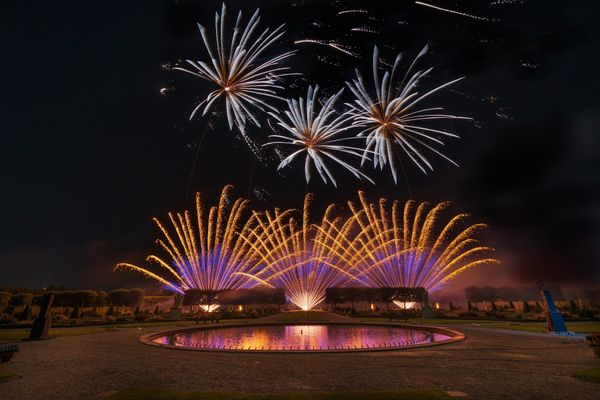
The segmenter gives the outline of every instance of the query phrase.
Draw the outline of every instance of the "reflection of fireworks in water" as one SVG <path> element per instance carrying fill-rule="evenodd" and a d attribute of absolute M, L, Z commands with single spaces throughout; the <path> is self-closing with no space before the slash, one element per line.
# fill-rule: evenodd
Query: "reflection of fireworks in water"
<path fill-rule="evenodd" d="M 223 3 L 221 14 L 215 13 L 215 40 L 216 54 L 210 42 L 206 28 L 198 24 L 205 47 L 211 60 L 210 64 L 209 62 L 186 60 L 193 69 L 179 67 L 175 68 L 213 83 L 219 87 L 212 92 L 193 110 L 190 119 L 203 107 L 203 116 L 207 113 L 218 99 L 224 96 L 227 119 L 231 130 L 236 123 L 245 137 L 245 127 L 248 116 L 257 126 L 261 126 L 258 119 L 252 112 L 251 108 L 277 110 L 266 100 L 280 97 L 276 95 L 276 89 L 284 89 L 275 82 L 280 78 L 292 74 L 283 72 L 290 68 L 279 66 L 280 62 L 292 55 L 293 51 L 287 52 L 273 57 L 269 57 L 267 61 L 257 64 L 259 56 L 284 34 L 283 25 L 270 32 L 267 28 L 257 37 L 252 37 L 260 21 L 259 10 L 255 12 L 243 30 L 241 26 L 242 12 L 238 14 L 228 51 L 225 34 L 226 7 Z"/>
<path fill-rule="evenodd" d="M 443 84 L 423 94 L 414 91 L 421 80 L 431 72 L 432 68 L 418 71 L 411 75 L 413 68 L 417 62 L 427 51 L 427 45 L 418 55 L 407 70 L 403 79 L 397 89 L 395 89 L 394 76 L 402 57 L 398 54 L 390 74 L 387 70 L 382 79 L 379 79 L 379 53 L 376 46 L 373 50 L 373 79 L 377 97 L 373 98 L 368 92 L 360 73 L 356 71 L 357 79 L 346 83 L 356 97 L 355 103 L 348 103 L 350 115 L 354 118 L 353 124 L 362 129 L 358 136 L 366 135 L 366 146 L 362 162 L 368 160 L 368 156 L 372 150 L 374 167 L 382 169 L 389 164 L 395 183 L 397 181 L 395 149 L 397 145 L 426 174 L 426 168 L 433 170 L 432 165 L 417 147 L 422 146 L 456 165 L 451 159 L 432 147 L 432 143 L 444 145 L 435 135 L 458 137 L 456 134 L 423 126 L 423 122 L 435 120 L 470 119 L 470 118 L 442 113 L 443 107 L 425 108 L 416 108 L 418 104 L 435 93 L 463 79 L 459 78 Z"/>
<path fill-rule="evenodd" d="M 169 289 L 181 294 L 190 289 L 197 289 L 209 291 L 217 291 L 242 288 L 251 283 L 247 277 L 237 273 L 251 268 L 253 263 L 248 244 L 238 238 L 237 231 L 247 208 L 247 201 L 239 198 L 231 204 L 231 186 L 226 186 L 222 192 L 218 207 L 211 207 L 207 214 L 199 193 L 196 197 L 196 219 L 194 220 L 188 211 L 174 215 L 169 212 L 169 217 L 173 230 L 171 234 L 155 217 L 155 221 L 165 239 L 158 239 L 157 243 L 171 258 L 170 263 L 155 255 L 148 256 L 147 261 L 155 263 L 165 270 L 166 275 L 157 274 L 148 269 L 127 263 L 119 263 L 115 268 L 133 270 L 157 281 Z"/>
<path fill-rule="evenodd" d="M 250 244 L 260 259 L 259 265 L 251 271 L 241 274 L 249 276 L 257 282 L 284 288 L 291 302 L 304 310 L 310 310 L 325 299 L 325 292 L 328 287 L 339 286 L 355 279 L 346 269 L 350 260 L 346 258 L 349 254 L 345 249 L 347 245 L 348 223 L 339 218 L 332 217 L 334 205 L 328 207 L 320 223 L 313 226 L 309 220 L 309 210 L 312 200 L 312 195 L 308 194 L 305 199 L 301 225 L 291 216 L 292 210 L 282 212 L 276 209 L 274 213 L 268 212 L 257 216 L 258 226 L 242 234 L 246 242 Z"/>
<path fill-rule="evenodd" d="M 449 336 L 423 330 L 409 329 L 401 327 L 381 326 L 331 325 L 332 324 L 314 325 L 288 325 L 225 327 L 217 329 L 199 329 L 171 334 L 153 339 L 154 343 L 190 348 L 263 351 L 302 351 L 353 350 L 409 346 L 422 343 L 430 343 L 435 341 L 448 340 Z"/>
<path fill-rule="evenodd" d="M 456 215 L 440 230 L 438 226 L 441 213 L 450 203 L 440 203 L 430 209 L 427 202 L 417 205 L 411 200 L 405 203 L 403 212 L 398 201 L 392 202 L 391 213 L 386 199 L 380 199 L 378 205 L 367 201 L 363 192 L 359 192 L 360 206 L 347 202 L 361 231 L 353 240 L 355 254 L 352 272 L 367 286 L 386 287 L 423 287 L 430 292 L 438 290 L 452 279 L 471 268 L 481 265 L 499 263 L 497 259 L 483 257 L 493 248 L 481 246 L 473 236 L 488 226 L 480 223 L 468 226 L 465 230 L 460 228 L 461 223 L 467 218 L 467 214 Z"/>
<path fill-rule="evenodd" d="M 343 89 L 333 96 L 327 99 L 319 111 L 315 110 L 315 105 L 317 101 L 318 85 L 314 89 L 309 85 L 306 100 L 302 99 L 297 100 L 287 99 L 288 108 L 285 112 L 286 119 L 279 114 L 269 113 L 272 117 L 276 119 L 279 126 L 286 130 L 289 136 L 277 135 L 271 135 L 270 138 L 274 140 L 264 145 L 274 145 L 278 144 L 299 147 L 281 161 L 277 169 L 281 169 L 288 165 L 297 157 L 305 153 L 305 176 L 308 184 L 311 177 L 311 161 L 326 184 L 330 180 L 337 188 L 337 184 L 331 170 L 327 167 L 326 160 L 334 162 L 346 169 L 358 178 L 364 178 L 372 182 L 370 178 L 359 170 L 338 157 L 337 153 L 344 153 L 359 157 L 361 156 L 362 149 L 341 144 L 348 139 L 339 136 L 350 127 L 347 115 L 336 116 L 334 107 L 336 102 L 342 94 Z"/>

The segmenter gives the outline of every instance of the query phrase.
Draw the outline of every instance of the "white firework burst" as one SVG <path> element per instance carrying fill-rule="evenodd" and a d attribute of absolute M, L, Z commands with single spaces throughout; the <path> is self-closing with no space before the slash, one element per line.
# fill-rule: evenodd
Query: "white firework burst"
<path fill-rule="evenodd" d="M 346 104 L 350 107 L 348 112 L 353 118 L 353 126 L 363 129 L 357 136 L 366 136 L 366 144 L 363 155 L 362 164 L 368 159 L 367 155 L 372 154 L 374 167 L 382 169 L 389 164 L 395 182 L 397 182 L 397 174 L 395 150 L 397 146 L 426 174 L 426 168 L 433 170 L 431 163 L 422 153 L 421 147 L 431 151 L 457 166 L 457 164 L 432 146 L 444 144 L 442 137 L 460 137 L 456 134 L 422 125 L 432 120 L 472 119 L 467 117 L 445 114 L 442 107 L 424 108 L 416 107 L 424 100 L 435 93 L 463 79 L 459 78 L 445 83 L 422 94 L 415 90 L 421 82 L 434 68 L 430 68 L 412 73 L 415 64 L 429 50 L 426 45 L 411 64 L 398 86 L 394 82 L 394 76 L 402 58 L 401 53 L 397 56 L 391 71 L 386 71 L 382 79 L 379 79 L 379 53 L 376 46 L 373 50 L 373 77 L 376 94 L 375 98 L 371 97 L 358 70 L 356 70 L 356 79 L 346 84 L 355 96 L 355 103 Z"/>
<path fill-rule="evenodd" d="M 287 99 L 288 110 L 281 114 L 268 112 L 289 135 L 270 135 L 269 137 L 276 140 L 268 142 L 264 146 L 279 144 L 293 146 L 298 148 L 279 163 L 278 170 L 283 168 L 292 162 L 297 157 L 305 154 L 305 176 L 308 184 L 311 177 L 311 162 L 315 166 L 320 176 L 325 183 L 329 181 L 337 188 L 337 183 L 332 172 L 328 167 L 326 161 L 333 161 L 347 170 L 359 179 L 364 178 L 372 182 L 370 178 L 358 169 L 340 158 L 339 153 L 362 157 L 364 149 L 341 144 L 351 138 L 340 136 L 347 130 L 352 127 L 350 123 L 351 116 L 344 114 L 336 116 L 334 105 L 343 93 L 343 89 L 326 100 L 317 112 L 315 105 L 319 88 L 317 84 L 314 89 L 309 85 L 306 99 Z"/>
<path fill-rule="evenodd" d="M 258 59 L 270 46 L 284 35 L 283 24 L 271 32 L 268 27 L 257 38 L 254 34 L 260 22 L 259 8 L 252 16 L 246 26 L 242 30 L 242 15 L 241 10 L 238 14 L 234 29 L 228 47 L 225 31 L 226 7 L 223 3 L 221 13 L 215 12 L 215 44 L 213 49 L 206 28 L 198 23 L 198 27 L 211 62 L 185 60 L 192 68 L 177 67 L 173 68 L 183 71 L 215 84 L 218 88 L 210 93 L 191 113 L 190 120 L 202 109 L 202 115 L 207 114 L 218 99 L 224 97 L 227 118 L 230 129 L 236 124 L 244 136 L 247 117 L 260 127 L 259 120 L 253 112 L 257 109 L 264 111 L 268 109 L 276 111 L 275 107 L 268 102 L 269 99 L 283 99 L 275 93 L 284 88 L 276 83 L 282 77 L 294 74 L 285 72 L 290 68 L 280 66 L 282 61 L 295 53 L 292 51 L 282 53 L 263 62 Z"/>

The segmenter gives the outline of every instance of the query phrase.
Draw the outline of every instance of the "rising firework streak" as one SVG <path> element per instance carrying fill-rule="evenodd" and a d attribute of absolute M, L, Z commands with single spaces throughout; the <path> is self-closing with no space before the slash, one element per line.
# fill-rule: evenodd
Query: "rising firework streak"
<path fill-rule="evenodd" d="M 415 4 L 427 7 L 441 11 L 449 13 L 466 17 L 478 20 L 487 21 L 490 19 L 482 17 L 458 11 L 448 9 L 433 5 L 425 3 L 420 1 L 416 1 Z"/>

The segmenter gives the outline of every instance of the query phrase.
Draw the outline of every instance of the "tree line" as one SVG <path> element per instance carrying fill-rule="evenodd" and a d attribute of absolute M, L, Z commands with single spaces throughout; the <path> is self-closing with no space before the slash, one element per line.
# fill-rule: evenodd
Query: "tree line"
<path fill-rule="evenodd" d="M 146 292 L 142 289 L 117 289 L 109 292 L 103 291 L 84 290 L 44 291 L 35 293 L 19 291 L 15 293 L 4 291 L 0 291 L 0 310 L 10 307 L 18 307 L 36 305 L 40 305 L 45 295 L 50 294 L 54 294 L 53 307 L 102 307 L 106 306 L 125 307 L 137 307 L 143 303 Z"/>

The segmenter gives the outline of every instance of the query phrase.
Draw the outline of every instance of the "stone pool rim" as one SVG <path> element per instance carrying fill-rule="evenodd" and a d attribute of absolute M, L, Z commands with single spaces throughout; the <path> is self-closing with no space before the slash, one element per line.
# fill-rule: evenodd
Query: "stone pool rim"
<path fill-rule="evenodd" d="M 393 351 L 405 350 L 436 346 L 458 342 L 467 338 L 464 333 L 444 327 L 429 325 L 421 325 L 400 323 L 370 322 L 334 322 L 312 321 L 296 321 L 292 322 L 236 323 L 209 324 L 201 326 L 184 327 L 146 334 L 139 337 L 139 342 L 146 345 L 163 348 L 190 351 L 233 353 L 274 354 L 316 354 L 370 352 Z M 449 339 L 433 342 L 399 346 L 392 346 L 365 348 L 327 349 L 297 349 L 293 350 L 287 349 L 276 350 L 270 349 L 230 349 L 210 347 L 206 348 L 181 346 L 157 343 L 153 341 L 160 337 L 189 331 L 212 330 L 243 327 L 282 326 L 289 326 L 292 325 L 322 325 L 355 326 L 371 326 L 413 329 L 446 335 Z"/>

